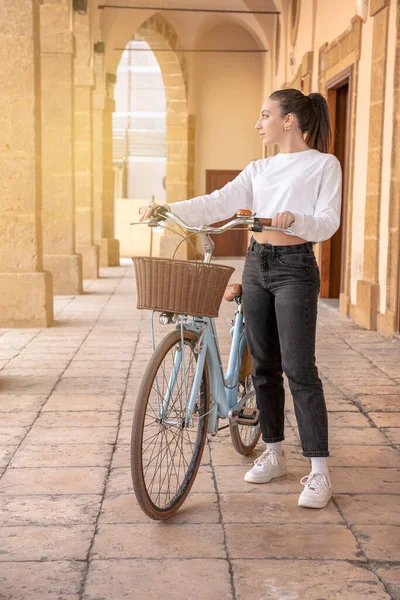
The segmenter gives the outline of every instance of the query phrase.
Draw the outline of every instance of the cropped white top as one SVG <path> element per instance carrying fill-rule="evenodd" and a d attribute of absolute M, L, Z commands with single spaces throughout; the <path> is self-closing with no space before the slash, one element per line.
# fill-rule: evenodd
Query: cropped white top
<path fill-rule="evenodd" d="M 251 162 L 234 180 L 215 192 L 188 200 L 171 204 L 171 211 L 190 225 L 210 224 L 233 217 L 238 209 L 250 209 L 258 218 L 271 218 L 278 212 L 291 211 L 296 218 L 290 229 L 293 234 L 308 241 L 317 242 L 329 239 L 339 227 L 340 221 L 342 177 L 340 164 L 335 156 L 310 149 L 300 152 L 280 153 L 272 157 Z"/>

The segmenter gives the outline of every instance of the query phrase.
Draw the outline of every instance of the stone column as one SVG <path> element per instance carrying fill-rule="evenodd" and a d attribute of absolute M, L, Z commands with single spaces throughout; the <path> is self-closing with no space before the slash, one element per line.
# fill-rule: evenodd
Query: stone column
<path fill-rule="evenodd" d="M 398 330 L 399 323 L 400 299 L 399 263 L 400 249 L 400 0 L 397 0 L 396 44 L 393 89 L 393 126 L 392 135 L 390 191 L 389 202 L 388 235 L 386 293 L 386 306 L 385 315 L 379 314 L 377 326 L 379 330 L 388 335 Z"/>
<path fill-rule="evenodd" d="M 370 15 L 374 18 L 371 75 L 371 86 L 369 128 L 366 206 L 365 215 L 364 246 L 363 279 L 357 282 L 357 304 L 355 312 L 355 319 L 358 324 L 369 329 L 376 329 L 379 309 L 379 238 L 382 171 L 383 133 L 387 51 L 389 8 L 389 0 L 374 0 L 370 6 Z"/>
<path fill-rule="evenodd" d="M 42 196 L 43 266 L 53 274 L 54 294 L 82 294 L 82 256 L 75 253 L 75 201 L 73 151 L 73 102 L 74 98 L 73 77 L 73 65 L 74 47 L 73 36 L 70 26 L 70 14 L 67 0 L 45 0 L 40 10 L 41 44 L 42 138 Z"/>
<path fill-rule="evenodd" d="M 191 115 L 175 113 L 169 113 L 166 118 L 167 128 L 167 172 L 166 174 L 167 202 L 170 203 L 191 198 L 194 193 L 194 151 L 195 129 L 195 116 Z"/>
<path fill-rule="evenodd" d="M 0 97 L 0 229 L 1 233 L 0 254 L 0 327 L 45 327 L 51 325 L 53 318 L 52 274 L 43 270 L 42 250 L 41 210 L 40 65 L 39 0 L 0 0 L 0 21 L 2 25 L 0 33 L 1 92 Z"/>
<path fill-rule="evenodd" d="M 104 47 L 103 43 L 97 43 L 95 49 L 94 63 L 95 77 L 95 88 L 93 92 L 93 175 L 94 183 L 93 187 L 94 193 L 94 239 L 100 250 L 100 267 L 119 266 L 119 241 L 114 238 L 114 199 L 112 153 L 112 115 L 115 105 L 113 98 L 108 97 L 106 75 L 104 69 Z"/>
<path fill-rule="evenodd" d="M 195 115 L 182 114 L 171 112 L 167 113 L 166 121 L 167 127 L 167 158 L 166 181 L 166 199 L 168 204 L 178 201 L 189 199 L 194 196 L 194 171 L 195 129 Z M 157 236 L 155 242 L 159 241 L 159 247 L 154 243 L 154 253 L 164 257 L 172 257 L 174 251 L 177 244 L 177 236 L 167 231 L 161 236 Z M 194 254 L 191 245 L 183 242 L 177 255 L 178 258 L 193 258 Z M 192 244 L 196 241 L 192 239 Z"/>
<path fill-rule="evenodd" d="M 99 274 L 99 251 L 98 246 L 94 244 L 93 219 L 93 180 L 92 115 L 92 93 L 94 85 L 94 73 L 91 63 L 91 46 L 89 16 L 73 12 L 73 26 L 76 43 L 76 54 L 74 64 L 74 99 L 75 107 L 74 111 L 75 191 L 75 200 L 76 250 L 82 255 L 83 271 L 83 277 L 89 279 L 97 278 Z"/>

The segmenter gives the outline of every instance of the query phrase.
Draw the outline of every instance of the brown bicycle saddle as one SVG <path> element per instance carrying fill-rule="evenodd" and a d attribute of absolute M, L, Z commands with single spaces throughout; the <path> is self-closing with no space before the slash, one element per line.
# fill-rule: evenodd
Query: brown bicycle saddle
<path fill-rule="evenodd" d="M 236 296 L 240 296 L 242 293 L 242 286 L 241 284 L 237 284 L 233 283 L 235 284 L 229 284 L 226 289 L 224 295 L 224 299 L 227 301 L 233 301 Z"/>

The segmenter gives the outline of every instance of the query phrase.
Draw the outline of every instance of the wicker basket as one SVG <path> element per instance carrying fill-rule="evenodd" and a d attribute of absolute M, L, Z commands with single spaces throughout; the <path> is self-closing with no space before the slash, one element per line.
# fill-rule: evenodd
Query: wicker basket
<path fill-rule="evenodd" d="M 217 317 L 224 292 L 234 268 L 225 265 L 209 264 L 193 261 L 167 259 L 163 258 L 133 257 L 136 279 L 138 301 L 137 308 L 198 316 Z"/>

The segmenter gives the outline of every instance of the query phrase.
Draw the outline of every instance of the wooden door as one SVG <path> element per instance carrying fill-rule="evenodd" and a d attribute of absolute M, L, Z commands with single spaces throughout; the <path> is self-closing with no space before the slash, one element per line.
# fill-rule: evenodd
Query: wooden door
<path fill-rule="evenodd" d="M 349 114 L 348 104 L 349 100 L 349 82 L 348 78 L 344 83 L 343 80 L 338 88 L 328 90 L 328 101 L 332 125 L 332 144 L 330 152 L 336 156 L 341 164 L 343 175 L 343 181 L 341 215 L 341 223 L 338 230 L 331 239 L 322 243 L 321 256 L 321 297 L 328 298 L 338 298 L 344 287 L 345 260 L 346 218 L 346 187 L 345 183 L 346 173 L 346 151 L 348 143 L 347 134 L 348 130 Z"/>
<path fill-rule="evenodd" d="M 248 243 L 248 236 L 247 227 L 242 230 L 232 230 L 222 234 L 211 236 L 215 244 L 214 256 L 219 257 L 245 256 Z M 206 170 L 206 193 L 210 194 L 214 191 L 220 189 L 235 178 L 241 171 L 223 170 Z M 228 219 L 214 224 L 214 226 L 220 226 L 232 219 Z"/>

